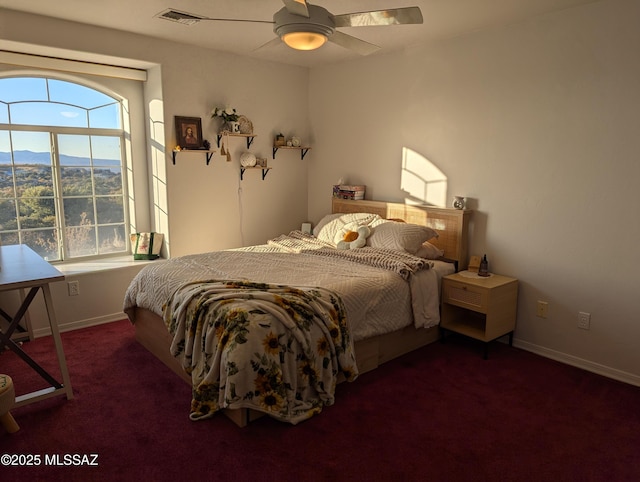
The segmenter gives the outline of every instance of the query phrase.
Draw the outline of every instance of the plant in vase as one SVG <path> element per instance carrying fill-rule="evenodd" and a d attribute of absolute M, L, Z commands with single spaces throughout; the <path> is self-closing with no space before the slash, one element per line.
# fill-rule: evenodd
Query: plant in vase
<path fill-rule="evenodd" d="M 228 107 L 224 109 L 216 107 L 211 112 L 211 118 L 221 118 L 223 121 L 220 131 L 223 132 L 239 132 L 238 115 L 235 108 L 228 108 Z"/>

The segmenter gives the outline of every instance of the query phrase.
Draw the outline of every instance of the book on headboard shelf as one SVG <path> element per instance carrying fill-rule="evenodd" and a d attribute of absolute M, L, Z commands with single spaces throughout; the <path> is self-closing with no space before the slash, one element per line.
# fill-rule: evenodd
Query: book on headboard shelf
<path fill-rule="evenodd" d="M 363 200 L 364 198 L 366 187 L 365 185 L 353 185 L 339 184 L 333 186 L 333 197 L 342 199 L 357 200 Z"/>

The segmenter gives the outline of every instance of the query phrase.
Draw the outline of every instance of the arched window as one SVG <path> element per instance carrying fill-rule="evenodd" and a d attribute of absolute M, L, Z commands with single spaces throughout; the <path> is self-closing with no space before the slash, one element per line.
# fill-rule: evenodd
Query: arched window
<path fill-rule="evenodd" d="M 119 99 L 78 83 L 47 77 L 0 77 L 0 240 L 2 244 L 26 244 L 46 259 L 52 261 L 124 252 L 128 251 L 128 223 L 124 158 L 123 102 Z"/>

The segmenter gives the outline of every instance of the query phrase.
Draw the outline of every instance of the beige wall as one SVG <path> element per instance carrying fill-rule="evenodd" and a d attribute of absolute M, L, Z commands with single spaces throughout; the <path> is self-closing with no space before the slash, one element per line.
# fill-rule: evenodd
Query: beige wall
<path fill-rule="evenodd" d="M 367 185 L 367 197 L 398 201 L 408 197 L 401 184 L 403 148 L 409 148 L 437 166 L 448 178 L 447 204 L 455 194 L 468 196 L 475 211 L 471 253 L 488 255 L 491 270 L 520 278 L 516 345 L 640 384 L 640 303 L 638 297 L 637 267 L 640 226 L 636 212 L 640 206 L 635 186 L 640 178 L 638 119 L 640 107 L 640 58 L 636 53 L 640 40 L 640 3 L 624 0 L 599 2 L 505 27 L 444 41 L 436 45 L 408 48 L 404 52 L 311 70 L 310 83 L 310 116 L 318 147 L 309 172 L 309 218 L 315 221 L 329 208 L 327 195 L 333 182 L 340 177 Z M 578 311 L 591 312 L 591 330 L 577 328 Z M 536 300 L 549 302 L 549 318 L 536 318 Z M 341 123 L 334 122 L 339 111 Z"/>
<path fill-rule="evenodd" d="M 272 135 L 280 130 L 288 137 L 295 134 L 305 141 L 309 139 L 308 116 L 308 69 L 254 60 L 156 39 L 11 11 L 3 10 L 0 19 L 0 48 L 9 50 L 19 48 L 34 50 L 43 47 L 76 51 L 76 57 L 98 55 L 128 66 L 161 66 L 150 68 L 151 78 L 144 90 L 150 113 L 148 134 L 155 139 L 149 149 L 166 147 L 164 159 L 156 159 L 150 150 L 148 157 L 165 164 L 169 219 L 169 228 L 172 256 L 259 243 L 277 234 L 299 227 L 307 216 L 307 164 L 292 152 L 279 152 L 276 159 L 272 160 Z M 206 167 L 204 155 L 180 154 L 175 166 L 171 163 L 171 150 L 175 145 L 174 116 L 192 116 L 202 118 L 203 134 L 215 147 L 216 122 L 209 117 L 213 106 L 233 106 L 252 120 L 256 137 L 251 149 L 257 156 L 266 157 L 274 168 L 263 182 L 257 172 L 248 172 L 241 184 L 238 158 L 246 149 L 245 139 L 231 139 L 233 162 L 228 163 L 218 153 Z M 163 119 L 157 115 L 159 104 Z"/>
<path fill-rule="evenodd" d="M 160 172 L 161 179 L 151 179 L 151 170 L 134 170 L 133 175 L 137 183 L 146 177 L 157 202 L 164 206 L 155 209 L 158 220 L 155 225 L 147 219 L 138 225 L 140 230 L 157 228 L 168 235 L 172 256 L 261 243 L 274 236 L 300 227 L 307 217 L 307 162 L 313 151 L 302 162 L 298 152 L 281 151 L 272 159 L 272 135 L 280 130 L 287 136 L 297 135 L 304 140 L 308 139 L 308 69 L 246 59 L 170 42 L 0 9 L 0 49 L 61 55 L 73 59 L 94 58 L 104 62 L 149 69 L 149 79 L 144 88 L 147 109 L 146 132 L 132 141 L 147 157 L 146 161 Z M 228 162 L 217 153 L 206 166 L 204 154 L 181 154 L 172 165 L 171 149 L 175 146 L 174 115 L 202 117 L 203 135 L 215 146 L 217 124 L 208 116 L 213 106 L 233 106 L 252 120 L 256 136 L 251 149 L 256 155 L 267 158 L 272 169 L 263 182 L 258 170 L 247 172 L 240 183 L 239 155 L 246 150 L 245 138 L 231 139 L 232 162 Z M 80 275 L 80 296 L 68 297 L 65 282 L 54 283 L 53 294 L 60 325 L 63 330 L 81 325 L 121 319 L 124 290 L 139 268 L 139 266 Z M 47 332 L 40 294 L 31 312 L 35 333 Z"/>
<path fill-rule="evenodd" d="M 293 155 L 279 153 L 265 182 L 252 172 L 239 184 L 238 165 L 216 157 L 207 168 L 203 160 L 180 158 L 174 167 L 165 156 L 172 255 L 262 242 L 267 238 L 296 227 L 307 217 L 316 222 L 328 210 L 331 185 L 340 179 L 368 185 L 367 198 L 399 201 L 424 197 L 436 190 L 434 166 L 447 178 L 446 204 L 455 194 L 468 196 L 474 215 L 471 252 L 488 256 L 491 270 L 521 279 L 516 344 L 530 350 L 640 385 L 640 329 L 635 264 L 640 227 L 635 215 L 638 202 L 634 187 L 640 177 L 638 126 L 640 61 L 635 51 L 640 39 L 634 20 L 640 16 L 640 4 L 630 0 L 607 0 L 504 27 L 352 62 L 309 70 L 260 62 L 142 37 L 53 21 L 9 12 L 0 35 L 10 40 L 82 50 L 157 63 L 163 89 L 152 97 L 163 103 L 166 142 L 173 144 L 173 115 L 201 116 L 207 133 L 214 132 L 207 115 L 212 106 L 230 103 L 252 119 L 258 134 L 253 151 L 270 157 L 271 134 L 279 129 L 311 140 L 314 148 L 303 162 Z M 591 330 L 577 329 L 578 311 L 592 313 Z M 536 300 L 549 302 L 548 319 L 535 317 Z M 244 150 L 236 139 L 235 156 Z M 423 182 L 423 191 L 415 190 L 416 180 Z M 401 168 L 412 152 L 407 171 Z M 413 176 L 411 189 L 404 182 Z"/>

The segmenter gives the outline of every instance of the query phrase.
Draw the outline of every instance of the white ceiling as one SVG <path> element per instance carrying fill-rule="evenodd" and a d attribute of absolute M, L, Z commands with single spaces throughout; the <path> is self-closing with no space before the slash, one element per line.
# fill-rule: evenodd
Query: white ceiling
<path fill-rule="evenodd" d="M 309 67 L 357 58 L 357 54 L 330 43 L 313 52 L 297 52 L 283 44 L 257 49 L 275 37 L 271 25 L 259 23 L 207 21 L 189 26 L 153 17 L 169 8 L 208 17 L 221 18 L 263 20 L 271 21 L 274 13 L 283 6 L 281 0 L 31 0 L 0 0 L 0 7 L 137 33 L 215 49 L 255 58 Z M 420 6 L 424 19 L 424 24 L 377 27 L 348 27 L 339 30 L 383 47 L 376 55 L 409 46 L 431 42 L 479 30 L 505 25 L 548 13 L 595 1 L 591 0 L 326 0 L 317 0 L 317 4 L 336 14 L 412 6 Z"/>

